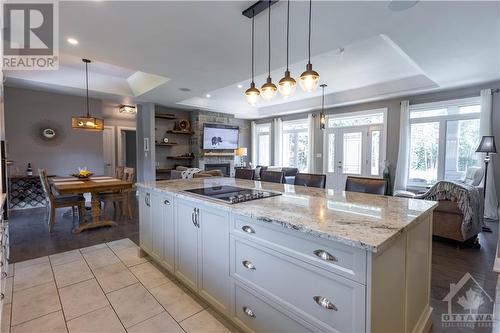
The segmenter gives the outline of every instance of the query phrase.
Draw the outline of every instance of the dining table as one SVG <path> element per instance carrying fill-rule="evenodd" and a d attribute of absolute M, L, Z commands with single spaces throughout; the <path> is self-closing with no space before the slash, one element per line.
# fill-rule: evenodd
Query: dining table
<path fill-rule="evenodd" d="M 91 193 L 91 214 L 92 218 L 90 222 L 80 222 L 79 226 L 75 227 L 72 232 L 76 234 L 85 230 L 107 226 L 115 226 L 118 224 L 114 221 L 105 219 L 101 219 L 101 210 L 99 197 L 100 193 L 127 190 L 132 190 L 134 183 L 115 178 L 108 176 L 91 176 L 91 177 L 83 179 L 75 177 L 57 177 L 49 178 L 50 183 L 60 195 L 79 195 L 87 193 Z"/>

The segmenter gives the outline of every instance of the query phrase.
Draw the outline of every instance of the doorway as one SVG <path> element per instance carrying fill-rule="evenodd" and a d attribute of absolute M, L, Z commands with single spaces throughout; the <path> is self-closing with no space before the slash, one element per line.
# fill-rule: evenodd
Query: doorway
<path fill-rule="evenodd" d="M 104 171 L 104 175 L 113 176 L 115 172 L 115 134 L 113 126 L 104 126 L 103 135 L 103 151 Z"/>
<path fill-rule="evenodd" d="M 136 149 L 137 147 L 136 128 L 132 127 L 117 127 L 118 135 L 118 157 L 119 165 L 122 166 L 133 168 L 137 171 L 137 156 Z"/>
<path fill-rule="evenodd" d="M 324 169 L 327 176 L 326 188 L 338 190 L 344 190 L 347 176 L 356 176 L 380 178 L 382 176 L 383 166 L 385 160 L 386 144 L 386 109 L 381 109 L 377 110 L 367 111 L 337 115 L 332 115 L 327 118 L 327 127 L 324 132 Z"/>

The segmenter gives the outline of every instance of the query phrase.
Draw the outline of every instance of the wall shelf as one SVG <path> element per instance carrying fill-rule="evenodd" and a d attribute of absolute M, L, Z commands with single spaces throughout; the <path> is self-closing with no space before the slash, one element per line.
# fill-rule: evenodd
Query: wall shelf
<path fill-rule="evenodd" d="M 165 158 L 172 160 L 190 160 L 194 159 L 194 156 L 168 156 Z"/>
<path fill-rule="evenodd" d="M 203 153 L 203 156 L 208 157 L 215 157 L 224 156 L 228 156 L 232 157 L 235 156 L 234 152 L 207 152 Z"/>
<path fill-rule="evenodd" d="M 155 116 L 155 118 L 164 119 L 168 119 L 170 120 L 177 119 L 177 116 L 173 114 L 162 114 L 156 113 Z"/>
<path fill-rule="evenodd" d="M 191 135 L 194 133 L 190 131 L 173 130 L 167 130 L 166 133 L 175 134 L 184 134 Z"/>
<path fill-rule="evenodd" d="M 174 146 L 179 144 L 177 143 L 173 142 L 171 143 L 157 143 L 154 145 L 159 146 Z"/>

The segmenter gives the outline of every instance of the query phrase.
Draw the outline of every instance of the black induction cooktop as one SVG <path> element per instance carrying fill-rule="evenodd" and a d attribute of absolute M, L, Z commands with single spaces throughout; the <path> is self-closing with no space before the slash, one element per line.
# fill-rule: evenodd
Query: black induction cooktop
<path fill-rule="evenodd" d="M 242 188 L 239 187 L 223 185 L 224 186 L 217 186 L 202 188 L 186 190 L 185 191 L 199 195 L 222 201 L 226 203 L 232 204 L 254 200 L 272 197 L 281 195 L 281 193 L 262 190 Z"/>

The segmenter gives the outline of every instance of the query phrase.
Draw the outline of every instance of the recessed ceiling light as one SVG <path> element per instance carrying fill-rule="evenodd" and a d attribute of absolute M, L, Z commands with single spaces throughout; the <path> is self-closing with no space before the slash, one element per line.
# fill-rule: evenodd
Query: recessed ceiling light
<path fill-rule="evenodd" d="M 205 98 L 211 98 L 211 95 L 209 94 L 204 95 L 207 97 Z"/>
<path fill-rule="evenodd" d="M 77 39 L 73 38 L 69 37 L 71 38 L 67 38 L 67 42 L 72 45 L 76 45 L 80 43 L 79 42 Z"/>
<path fill-rule="evenodd" d="M 180 91 L 187 92 L 191 91 L 191 89 L 189 88 L 179 88 Z"/>
<path fill-rule="evenodd" d="M 417 0 L 393 0 L 388 4 L 388 8 L 393 11 L 403 11 L 413 7 L 414 6 L 420 1 Z"/>
<path fill-rule="evenodd" d="M 242 84 L 238 84 L 237 86 L 239 89 L 243 88 L 243 85 Z"/>

